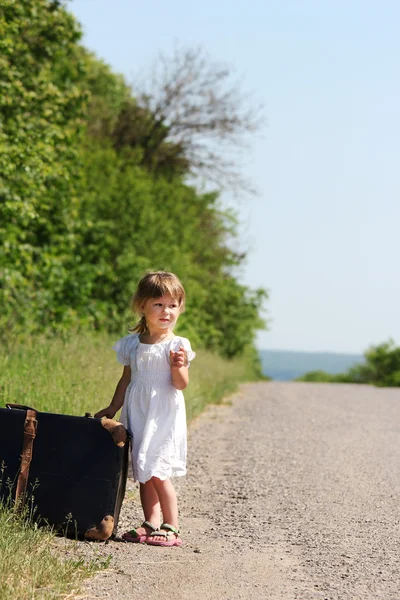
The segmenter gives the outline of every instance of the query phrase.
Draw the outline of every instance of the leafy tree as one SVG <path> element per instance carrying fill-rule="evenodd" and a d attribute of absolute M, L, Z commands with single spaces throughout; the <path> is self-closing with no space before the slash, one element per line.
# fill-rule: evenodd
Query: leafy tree
<path fill-rule="evenodd" d="M 298 379 L 298 381 L 328 382 L 345 383 L 371 384 L 381 387 L 400 387 L 400 347 L 396 347 L 393 339 L 379 345 L 370 347 L 364 354 L 365 358 L 365 362 L 354 366 L 344 373 L 335 375 L 330 374 L 323 371 L 315 371 L 307 373 Z"/>
<path fill-rule="evenodd" d="M 358 365 L 349 371 L 348 374 L 352 381 L 356 383 L 368 383 L 385 387 L 393 387 L 400 386 L 400 347 L 396 347 L 392 339 L 377 346 L 373 346 L 364 353 L 365 359 L 365 364 Z"/>
<path fill-rule="evenodd" d="M 77 144 L 82 125 L 86 95 L 77 85 L 84 75 L 78 44 L 81 33 L 73 18 L 58 2 L 45 0 L 3 0 L 0 10 L 0 240 L 2 251 L 0 258 L 0 301 L 3 307 L 0 324 L 5 329 L 22 320 L 28 323 L 39 306 L 52 311 L 58 304 L 70 269 L 71 251 L 74 245 L 74 223 L 78 201 L 75 192 L 78 158 Z"/>
<path fill-rule="evenodd" d="M 177 174 L 188 173 L 213 183 L 217 188 L 228 187 L 236 192 L 251 189 L 251 185 L 241 174 L 242 150 L 248 150 L 249 136 L 254 134 L 262 124 L 261 107 L 255 105 L 248 95 L 244 94 L 239 83 L 234 81 L 232 69 L 211 60 L 201 48 L 177 48 L 171 57 L 160 53 L 154 64 L 151 73 L 146 73 L 145 81 L 135 80 L 133 88 L 136 100 L 125 105 L 113 134 L 115 147 L 119 148 L 124 145 L 144 148 L 143 164 L 156 171 L 161 168 L 165 175 L 167 168 Z"/>
<path fill-rule="evenodd" d="M 230 356 L 237 354 L 254 341 L 255 331 L 263 325 L 258 314 L 266 293 L 261 290 L 253 292 L 242 286 L 227 271 L 241 260 L 227 244 L 227 239 L 235 235 L 235 221 L 232 215 L 219 207 L 218 195 L 214 193 L 199 194 L 195 188 L 185 185 L 178 179 L 152 178 L 148 172 L 134 164 L 132 157 L 117 154 L 113 148 L 88 147 L 85 160 L 85 178 L 82 191 L 84 198 L 80 222 L 81 229 L 80 258 L 82 265 L 93 265 L 94 272 L 87 302 L 97 327 L 115 327 L 116 323 L 127 322 L 129 316 L 127 310 L 129 296 L 133 291 L 134 282 L 148 269 L 167 269 L 178 272 L 188 288 L 189 310 L 180 320 L 180 327 L 207 346 Z"/>
<path fill-rule="evenodd" d="M 125 104 L 129 102 L 135 102 L 132 98 L 131 91 L 124 79 L 122 75 L 115 74 L 107 64 L 83 47 L 80 47 L 81 59 L 85 68 L 85 75 L 80 84 L 84 91 L 88 93 L 89 99 L 85 118 L 86 132 L 90 138 L 100 143 L 111 140 L 114 131 L 120 118 L 120 114 L 124 109 Z"/>

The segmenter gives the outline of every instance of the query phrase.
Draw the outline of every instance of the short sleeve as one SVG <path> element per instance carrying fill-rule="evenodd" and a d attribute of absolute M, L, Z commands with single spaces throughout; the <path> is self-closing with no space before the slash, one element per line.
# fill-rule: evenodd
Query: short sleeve
<path fill-rule="evenodd" d="M 188 363 L 189 367 L 191 362 L 196 356 L 196 352 L 193 351 L 191 347 L 190 341 L 186 338 L 178 336 L 173 340 L 172 346 L 172 350 L 176 351 L 175 352 L 179 350 L 179 348 L 183 346 Z"/>
<path fill-rule="evenodd" d="M 123 365 L 128 367 L 131 363 L 131 357 L 138 344 L 138 339 L 139 339 L 137 334 L 132 334 L 122 338 L 115 343 L 112 347 L 117 353 L 117 360 Z"/>

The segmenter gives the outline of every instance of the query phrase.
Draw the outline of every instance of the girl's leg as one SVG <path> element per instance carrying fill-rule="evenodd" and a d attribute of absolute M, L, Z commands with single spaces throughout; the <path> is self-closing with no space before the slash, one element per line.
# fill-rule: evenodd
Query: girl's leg
<path fill-rule="evenodd" d="M 150 480 L 143 484 L 140 482 L 140 497 L 145 519 L 149 521 L 156 526 L 159 526 L 161 519 L 160 501 L 156 490 L 151 480 Z"/>
<path fill-rule="evenodd" d="M 159 499 L 160 504 L 163 517 L 163 522 L 167 523 L 178 529 L 178 515 L 177 498 L 175 490 L 170 480 L 169 479 L 163 480 L 154 477 L 149 481 L 151 481 Z M 165 539 L 158 536 L 153 537 L 154 541 Z"/>
<path fill-rule="evenodd" d="M 159 498 L 151 479 L 144 484 L 140 483 L 140 496 L 145 520 L 151 522 L 155 527 L 159 527 L 161 522 L 161 514 Z M 143 527 L 140 527 L 136 529 L 138 535 L 145 535 L 151 533 L 151 530 Z"/>

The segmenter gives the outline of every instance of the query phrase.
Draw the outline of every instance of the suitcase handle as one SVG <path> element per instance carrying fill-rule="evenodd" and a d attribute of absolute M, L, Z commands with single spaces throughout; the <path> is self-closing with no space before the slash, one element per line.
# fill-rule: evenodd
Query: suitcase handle
<path fill-rule="evenodd" d="M 36 410 L 29 406 L 18 404 L 11 403 L 7 403 L 5 408 L 12 409 L 31 410 L 35 410 L 35 412 L 37 412 Z"/>

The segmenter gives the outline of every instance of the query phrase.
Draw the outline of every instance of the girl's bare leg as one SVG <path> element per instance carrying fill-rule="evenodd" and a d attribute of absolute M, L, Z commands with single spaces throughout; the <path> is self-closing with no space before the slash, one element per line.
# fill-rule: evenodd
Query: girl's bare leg
<path fill-rule="evenodd" d="M 170 480 L 169 479 L 163 480 L 153 477 L 150 481 L 152 482 L 160 502 L 163 518 L 163 522 L 167 523 L 178 529 L 178 515 L 177 498 L 175 490 Z M 157 536 L 153 537 L 154 540 L 163 540 L 164 538 Z"/>
<path fill-rule="evenodd" d="M 145 520 L 151 522 L 154 526 L 158 528 L 161 522 L 161 511 L 159 498 L 151 479 L 144 484 L 140 483 L 140 496 Z M 136 529 L 138 535 L 145 535 L 151 533 L 151 530 L 143 527 L 140 527 Z"/>

